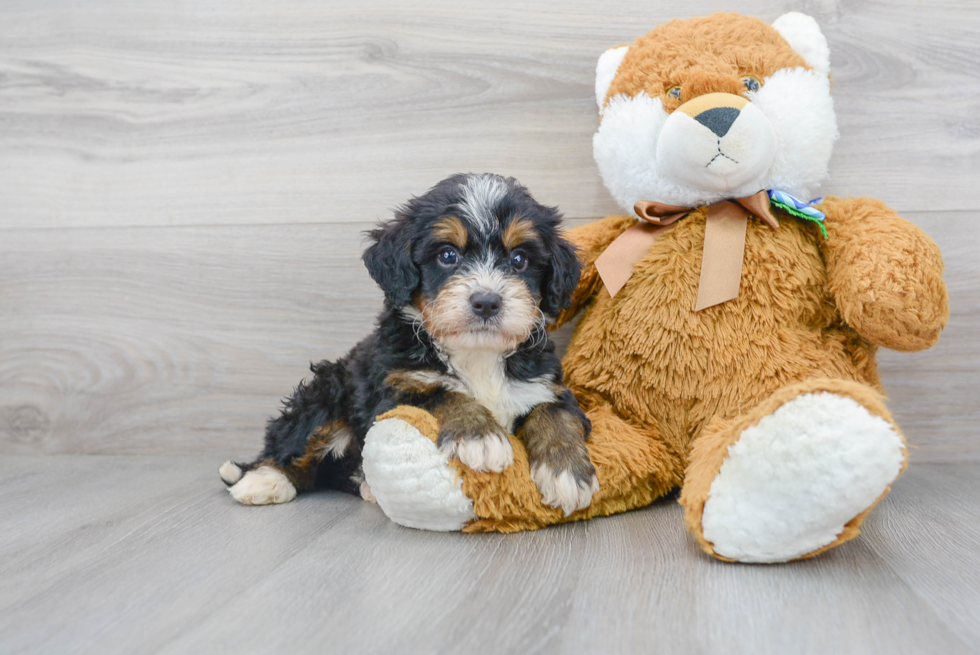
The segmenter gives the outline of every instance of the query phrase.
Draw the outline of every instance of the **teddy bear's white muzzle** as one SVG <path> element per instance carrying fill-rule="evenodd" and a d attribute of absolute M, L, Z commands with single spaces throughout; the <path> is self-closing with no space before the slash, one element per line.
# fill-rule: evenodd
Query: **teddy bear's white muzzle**
<path fill-rule="evenodd" d="M 657 160 L 664 175 L 681 185 L 714 192 L 725 192 L 744 187 L 756 179 L 763 180 L 775 157 L 777 141 L 772 125 L 766 116 L 751 103 L 739 98 L 741 106 L 713 106 L 691 115 L 683 105 L 672 113 L 665 123 L 657 141 Z"/>

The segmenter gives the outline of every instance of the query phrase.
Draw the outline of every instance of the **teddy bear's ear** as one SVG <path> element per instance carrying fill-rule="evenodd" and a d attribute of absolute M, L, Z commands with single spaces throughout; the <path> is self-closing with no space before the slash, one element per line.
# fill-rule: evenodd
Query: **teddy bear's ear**
<path fill-rule="evenodd" d="M 828 44 L 817 23 L 812 17 L 798 12 L 790 12 L 781 16 L 774 21 L 772 26 L 789 44 L 815 71 L 823 75 L 829 75 L 830 69 L 830 58 Z"/>
<path fill-rule="evenodd" d="M 629 46 L 623 46 L 607 50 L 600 57 L 597 64 L 595 82 L 595 93 L 600 115 L 603 113 L 603 106 L 606 95 L 620 65 L 628 50 Z"/>

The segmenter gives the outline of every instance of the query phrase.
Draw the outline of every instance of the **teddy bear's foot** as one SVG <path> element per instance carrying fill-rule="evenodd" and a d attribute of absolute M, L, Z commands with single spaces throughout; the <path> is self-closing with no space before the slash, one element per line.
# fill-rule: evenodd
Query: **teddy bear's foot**
<path fill-rule="evenodd" d="M 412 408 L 399 408 L 381 418 L 367 433 L 362 454 L 365 485 L 385 514 L 394 522 L 407 527 L 440 531 L 457 531 L 476 518 L 471 500 L 461 491 L 461 482 L 456 472 L 449 465 L 449 454 L 440 451 L 435 442 L 437 431 L 433 418 L 426 412 Z"/>
<path fill-rule="evenodd" d="M 856 536 L 862 519 L 886 493 L 905 467 L 906 451 L 902 438 L 875 390 L 852 381 L 816 380 L 786 387 L 746 415 L 731 422 L 713 421 L 694 447 L 681 499 L 686 511 L 686 523 L 707 552 L 723 559 L 745 562 L 780 562 L 811 556 Z"/>

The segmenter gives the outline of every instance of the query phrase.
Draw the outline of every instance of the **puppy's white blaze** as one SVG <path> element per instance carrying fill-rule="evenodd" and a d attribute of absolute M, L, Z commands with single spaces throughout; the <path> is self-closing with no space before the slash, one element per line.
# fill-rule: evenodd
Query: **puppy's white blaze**
<path fill-rule="evenodd" d="M 488 234 L 492 231 L 495 221 L 495 209 L 508 192 L 507 184 L 501 178 L 491 175 L 473 175 L 468 177 L 463 190 L 464 197 L 462 208 L 472 224 L 483 234 Z"/>
<path fill-rule="evenodd" d="M 549 467 L 543 464 L 538 464 L 532 468 L 531 476 L 542 496 L 542 502 L 549 506 L 562 509 L 563 513 L 567 516 L 590 505 L 594 494 L 599 490 L 598 479 L 594 476 L 589 484 L 581 484 L 577 482 L 571 472 L 567 470 L 557 474 Z"/>
<path fill-rule="evenodd" d="M 239 481 L 242 476 L 242 472 L 240 468 L 231 461 L 226 461 L 219 469 L 219 475 L 223 481 L 229 484 L 233 484 Z"/>
<path fill-rule="evenodd" d="M 351 431 L 347 429 L 338 429 L 330 435 L 330 441 L 326 452 L 336 459 L 341 459 L 345 454 L 353 439 L 353 435 Z"/>
<path fill-rule="evenodd" d="M 456 457 L 464 464 L 475 471 L 501 472 L 513 464 L 513 450 L 508 438 L 501 434 L 492 434 L 477 438 L 468 438 L 456 441 L 448 449 L 449 454 Z"/>
<path fill-rule="evenodd" d="M 256 469 L 248 472 L 235 484 L 229 488 L 230 495 L 241 504 L 250 505 L 257 505 L 276 504 L 288 502 L 294 499 L 297 493 L 295 488 L 282 472 L 268 466 L 261 466 Z"/>

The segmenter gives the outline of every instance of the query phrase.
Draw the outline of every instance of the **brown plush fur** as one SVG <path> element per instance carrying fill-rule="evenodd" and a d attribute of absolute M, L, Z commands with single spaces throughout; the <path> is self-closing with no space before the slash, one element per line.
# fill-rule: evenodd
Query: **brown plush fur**
<path fill-rule="evenodd" d="M 634 97 L 642 91 L 651 97 L 660 96 L 668 113 L 689 99 L 711 92 L 725 92 L 740 96 L 745 89 L 740 79 L 747 76 L 762 80 L 781 68 L 802 67 L 809 68 L 806 63 L 775 30 L 759 18 L 730 14 L 716 14 L 711 16 L 686 20 L 676 20 L 658 27 L 631 44 L 606 95 L 606 100 L 618 94 Z M 667 91 L 676 86 L 681 86 L 681 99 L 667 95 Z"/>
<path fill-rule="evenodd" d="M 693 445 L 679 502 L 685 509 L 685 523 L 704 551 L 720 559 L 730 560 L 714 552 L 712 544 L 704 539 L 701 523 L 702 513 L 712 483 L 719 472 L 728 452 L 728 448 L 738 440 L 744 430 L 755 425 L 763 418 L 773 413 L 782 405 L 798 396 L 811 393 L 828 392 L 852 398 L 874 414 L 895 425 L 880 393 L 860 383 L 824 378 L 818 378 L 786 386 L 776 391 L 764 402 L 735 419 L 726 420 L 717 416 L 708 424 L 700 437 Z M 834 542 L 805 556 L 810 557 L 859 535 L 859 527 L 871 507 L 847 523 L 843 531 Z M 887 490 L 875 503 L 887 494 Z M 903 462 L 902 471 L 906 468 Z"/>
<path fill-rule="evenodd" d="M 707 552 L 715 554 L 700 532 L 700 512 L 729 446 L 744 429 L 795 396 L 813 391 L 830 391 L 854 398 L 873 414 L 892 421 L 883 403 L 874 354 L 878 344 L 923 349 L 934 342 L 948 315 L 941 261 L 933 241 L 876 200 L 828 198 L 822 205 L 830 239 L 824 240 L 815 226 L 780 214 L 780 227 L 775 232 L 753 217 L 748 224 L 744 270 L 738 299 L 696 313 L 691 310 L 697 289 L 706 210 L 702 207 L 662 235 L 614 300 L 605 292 L 593 261 L 614 238 L 637 222 L 629 216 L 614 216 L 571 230 L 568 236 L 579 249 L 586 268 L 570 309 L 559 318 L 560 323 L 585 310 L 565 356 L 566 380 L 594 424 L 588 448 L 601 485 L 590 507 L 567 517 L 543 505 L 529 474 L 526 452 L 518 440 L 512 439 L 516 463 L 502 474 L 476 473 L 457 465 L 466 495 L 472 499 L 478 518 L 465 530 L 510 532 L 620 512 L 648 504 L 684 483 L 682 499 L 689 528 Z M 836 541 L 808 557 L 856 536 L 867 510 L 851 520 Z M 430 436 L 438 428 L 429 415 L 407 419 Z M 889 239 L 873 240 L 873 225 L 885 226 Z M 872 325 L 863 336 L 852 325 Z"/>
<path fill-rule="evenodd" d="M 661 234 L 615 299 L 604 289 L 593 262 L 614 239 L 637 222 L 632 216 L 611 216 L 570 231 L 569 238 L 578 248 L 585 268 L 569 309 L 558 318 L 559 325 L 582 313 L 564 359 L 566 381 L 594 425 L 588 448 L 601 486 L 590 507 L 569 517 L 544 506 L 530 477 L 524 447 L 513 438 L 515 464 L 502 474 L 476 473 L 457 465 L 464 493 L 472 499 L 477 519 L 466 531 L 513 531 L 618 512 L 645 505 L 681 485 L 686 524 L 706 552 L 716 554 L 701 532 L 701 514 L 711 486 L 733 442 L 749 427 L 801 393 L 830 392 L 853 398 L 872 414 L 893 422 L 883 403 L 874 352 L 880 346 L 907 351 L 931 347 L 945 325 L 949 312 L 940 251 L 923 232 L 876 199 L 830 197 L 820 204 L 829 238 L 825 240 L 815 225 L 776 211 L 781 226 L 774 231 L 753 216 L 748 223 L 739 297 L 695 313 L 707 209 L 699 208 Z M 774 29 L 757 19 L 730 14 L 664 24 L 632 44 L 607 94 L 660 96 L 669 112 L 692 97 L 708 92 L 743 93 L 742 77 L 763 79 L 782 67 L 807 66 Z M 835 542 L 803 556 L 812 556 L 856 536 L 869 507 L 851 520 Z M 406 418 L 431 437 L 438 431 L 429 415 Z M 683 87 L 679 101 L 666 94 L 674 85 Z"/>

